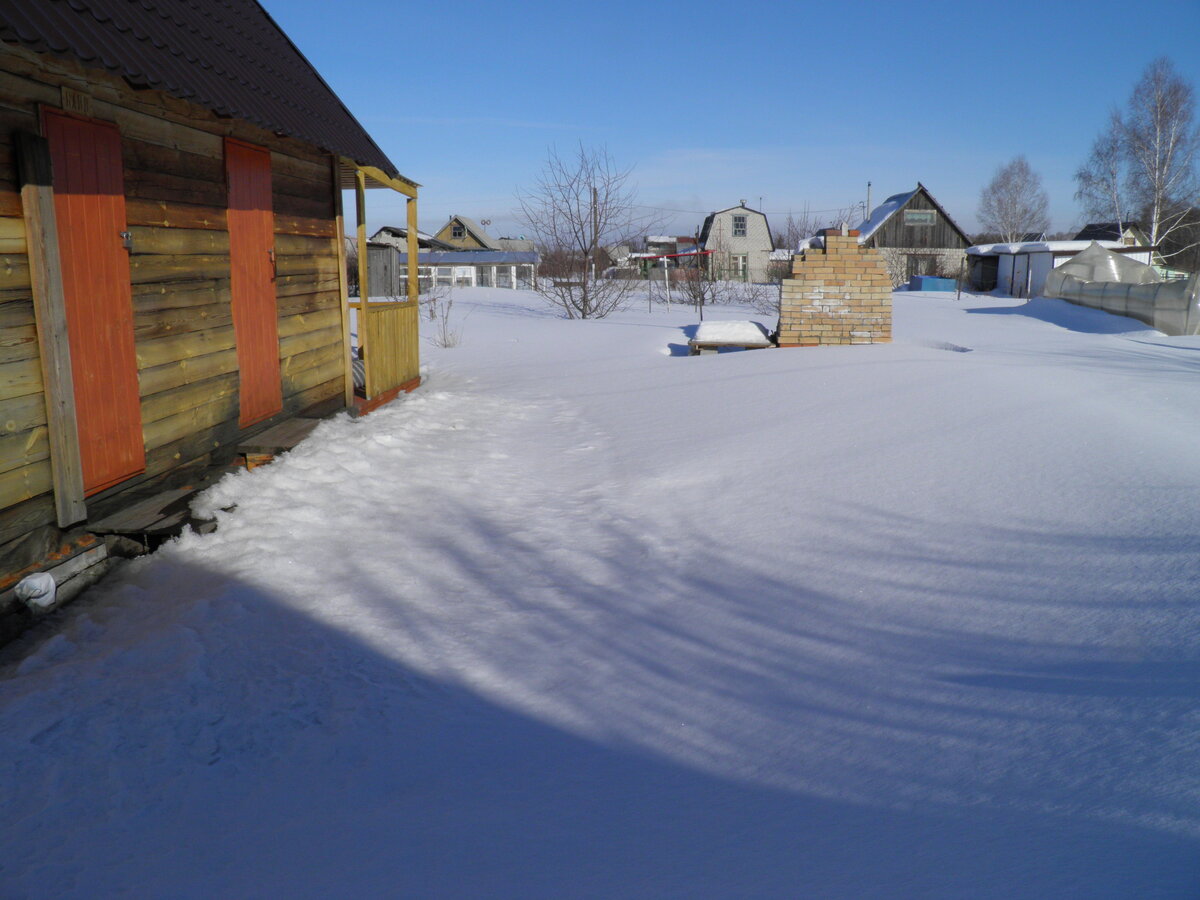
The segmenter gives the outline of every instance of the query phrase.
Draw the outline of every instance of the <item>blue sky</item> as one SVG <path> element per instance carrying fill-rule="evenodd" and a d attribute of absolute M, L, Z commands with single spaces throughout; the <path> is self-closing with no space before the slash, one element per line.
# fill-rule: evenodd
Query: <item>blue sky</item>
<path fill-rule="evenodd" d="M 490 220 L 493 235 L 521 233 L 514 214 L 516 192 L 531 185 L 550 147 L 605 146 L 620 165 L 633 168 L 640 202 L 661 212 L 662 230 L 691 234 L 707 212 L 746 201 L 779 221 L 790 211 L 839 209 L 864 200 L 871 180 L 873 205 L 922 181 L 967 231 L 975 229 L 979 192 L 1000 165 L 1023 153 L 1042 177 L 1049 195 L 1053 231 L 1079 224 L 1072 179 L 1113 104 L 1123 104 L 1148 61 L 1167 54 L 1184 77 L 1200 87 L 1200 57 L 1193 45 L 1200 28 L 1200 2 L 1062 2 L 983 4 L 956 2 L 691 3 L 512 3 L 420 4 L 361 0 L 352 6 L 334 7 L 325 0 L 263 0 L 268 9 L 405 175 L 421 183 L 420 227 L 435 231 L 454 213 Z M 372 191 L 368 209 L 370 226 L 403 222 L 403 198 Z"/>

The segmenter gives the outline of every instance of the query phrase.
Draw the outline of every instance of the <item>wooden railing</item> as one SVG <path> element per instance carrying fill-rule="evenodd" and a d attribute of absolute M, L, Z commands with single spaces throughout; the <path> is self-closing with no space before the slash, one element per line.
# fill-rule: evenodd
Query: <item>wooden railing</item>
<path fill-rule="evenodd" d="M 359 305 L 360 327 L 363 333 L 365 354 L 365 393 L 368 400 L 409 384 L 419 377 L 419 350 L 418 305 L 412 302 L 373 302 Z"/>
<path fill-rule="evenodd" d="M 416 266 L 410 267 L 405 285 L 407 298 L 404 302 L 350 302 L 343 251 L 339 256 L 340 288 L 347 314 L 343 319 L 343 331 L 347 344 L 346 364 L 348 379 L 346 403 L 365 413 L 392 399 L 401 391 L 411 391 L 419 385 L 418 279 Z M 390 188 L 406 196 L 408 232 L 407 259 L 417 260 L 417 184 L 399 176 L 393 177 L 373 167 L 361 165 L 346 157 L 337 161 L 342 187 L 350 187 L 346 179 L 352 176 L 355 193 L 356 232 L 358 253 L 358 282 L 363 294 L 368 293 L 369 277 L 365 195 L 368 179 L 377 186 Z M 358 360 L 352 359 L 350 309 L 358 311 Z M 341 214 L 341 194 L 337 195 L 339 246 L 344 250 L 344 221 Z M 363 396 L 357 398 L 353 389 L 360 362 L 362 367 Z"/>

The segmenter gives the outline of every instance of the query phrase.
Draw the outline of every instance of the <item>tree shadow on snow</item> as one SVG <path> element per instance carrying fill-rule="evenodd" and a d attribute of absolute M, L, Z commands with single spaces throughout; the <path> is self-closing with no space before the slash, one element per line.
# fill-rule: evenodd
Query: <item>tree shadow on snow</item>
<path fill-rule="evenodd" d="M 469 530 L 429 536 L 451 542 L 452 570 L 413 574 L 445 592 L 434 606 L 407 605 L 402 587 L 383 581 L 362 587 L 361 622 L 309 616 L 261 588 L 173 559 L 150 560 L 61 614 L 55 628 L 15 645 L 0 661 L 0 743 L 6 763 L 4 893 L 55 896 L 280 896 L 549 897 L 1176 896 L 1200 883 L 1197 843 L 1164 830 L 1040 808 L 1032 788 L 990 798 L 957 790 L 937 747 L 969 736 L 944 730 L 954 715 L 988 717 L 988 711 L 955 707 L 970 686 L 942 684 L 929 696 L 907 699 L 884 685 L 842 684 L 858 652 L 890 653 L 884 625 L 828 596 L 764 574 L 761 566 L 711 551 L 614 593 L 610 580 L 582 577 L 556 547 L 536 547 L 478 515 Z M 462 636 L 447 633 L 465 589 L 486 592 L 492 609 L 514 610 L 524 628 L 487 638 L 478 646 L 495 686 L 472 688 L 449 673 Z M 623 561 L 648 552 L 636 529 L 612 523 L 597 556 L 616 580 L 635 574 Z M 526 688 L 561 700 L 561 718 L 521 711 Z M 929 648 L 962 647 L 963 634 L 925 635 Z M 758 729 L 771 733 L 774 759 L 754 757 Z M 1150 672 L 1097 670 L 1098 680 L 1142 680 Z M 570 671 L 570 659 L 610 665 L 609 674 Z M 389 651 L 388 633 L 404 636 L 419 653 Z M 701 618 L 666 600 L 688 596 Z"/>

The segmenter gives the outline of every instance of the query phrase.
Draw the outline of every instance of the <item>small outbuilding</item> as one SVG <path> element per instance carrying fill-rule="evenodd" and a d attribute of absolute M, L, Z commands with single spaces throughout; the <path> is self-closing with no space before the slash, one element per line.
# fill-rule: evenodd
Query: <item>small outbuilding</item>
<path fill-rule="evenodd" d="M 1150 264 L 1152 251 L 1151 247 L 1131 247 L 1117 241 L 1037 241 L 975 245 L 967 249 L 968 269 L 968 284 L 973 291 L 997 291 L 1016 298 L 1026 298 L 1039 296 L 1049 273 L 1095 243 L 1104 248 L 1126 256 L 1140 263 Z"/>
<path fill-rule="evenodd" d="M 453 287 L 492 287 L 514 289 L 532 289 L 536 287 L 538 256 L 536 252 L 477 250 L 423 250 L 418 255 L 418 277 L 421 294 L 431 290 L 434 286 Z M 370 296 L 377 298 L 400 296 L 406 288 L 408 277 L 408 255 L 387 244 L 373 243 L 369 244 Z"/>

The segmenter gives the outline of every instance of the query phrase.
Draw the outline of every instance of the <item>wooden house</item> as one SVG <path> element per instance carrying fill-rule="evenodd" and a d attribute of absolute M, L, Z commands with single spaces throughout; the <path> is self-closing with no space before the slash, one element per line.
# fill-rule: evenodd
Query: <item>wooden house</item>
<path fill-rule="evenodd" d="M 434 250 L 463 250 L 500 251 L 526 253 L 537 253 L 537 249 L 534 241 L 523 237 L 492 237 L 476 220 L 454 214 L 434 237 L 446 246 L 440 247 L 428 247 Z"/>
<path fill-rule="evenodd" d="M 881 250 L 894 286 L 905 283 L 914 275 L 956 274 L 963 263 L 966 248 L 972 243 L 965 233 L 919 181 L 915 189 L 888 197 L 858 227 L 860 245 Z"/>
<path fill-rule="evenodd" d="M 464 216 L 454 215 L 447 222 L 433 237 L 439 241 L 447 245 L 452 249 L 465 250 L 499 250 L 503 248 L 479 224 L 472 219 Z"/>
<path fill-rule="evenodd" d="M 341 208 L 342 189 L 355 189 L 359 247 L 365 248 L 365 188 L 396 189 L 408 198 L 409 225 L 415 227 L 417 184 L 404 178 L 256 0 L 190 5 L 166 0 L 0 1 L 0 640 L 20 624 L 10 587 L 25 574 L 58 565 L 54 572 L 96 570 L 106 553 L 100 524 L 159 491 L 196 481 L 209 467 L 229 461 L 245 440 L 294 419 L 379 402 L 417 383 L 416 271 L 403 302 L 359 305 L 358 348 L 368 347 L 364 396 L 355 397 Z M 363 282 L 367 255 L 359 254 Z"/>

